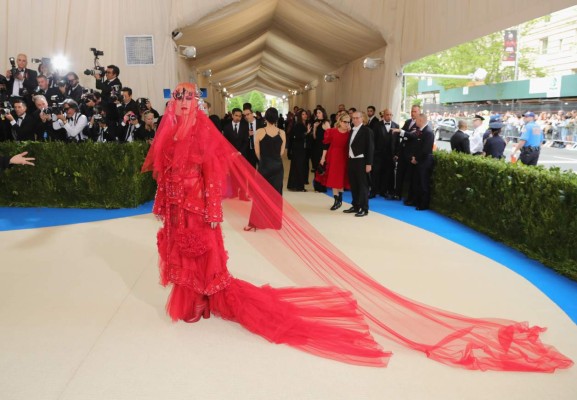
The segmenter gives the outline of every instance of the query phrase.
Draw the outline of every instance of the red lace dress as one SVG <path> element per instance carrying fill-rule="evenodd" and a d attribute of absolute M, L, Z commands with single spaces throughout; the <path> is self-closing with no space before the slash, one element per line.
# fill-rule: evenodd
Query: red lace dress
<path fill-rule="evenodd" d="M 165 285 L 172 284 L 173 288 L 167 304 L 167 312 L 173 320 L 197 321 L 202 317 L 207 318 L 212 314 L 241 323 L 247 329 L 264 337 L 273 343 L 284 343 L 321 356 L 355 364 L 375 366 L 385 366 L 390 354 L 382 350 L 369 333 L 369 328 L 350 292 L 333 287 L 288 288 L 276 289 L 269 286 L 257 287 L 247 282 L 232 277 L 227 269 L 227 254 L 224 247 L 220 224 L 213 229 L 210 222 L 222 222 L 220 165 L 215 158 L 202 159 L 194 156 L 175 140 L 169 148 L 164 150 L 167 161 L 189 156 L 190 160 L 179 167 L 173 164 L 162 174 L 157 176 L 158 189 L 153 211 L 165 223 L 156 236 L 160 258 L 161 283 Z"/>

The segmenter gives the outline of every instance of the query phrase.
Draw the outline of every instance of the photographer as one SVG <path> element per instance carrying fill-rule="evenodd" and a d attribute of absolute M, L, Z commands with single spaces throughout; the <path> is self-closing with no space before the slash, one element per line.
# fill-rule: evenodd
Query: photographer
<path fill-rule="evenodd" d="M 95 106 L 94 113 L 92 116 L 88 125 L 88 134 L 93 141 L 101 143 L 108 142 L 114 142 L 118 140 L 117 134 L 117 128 L 114 122 L 109 120 L 107 116 L 105 111 Z"/>
<path fill-rule="evenodd" d="M 134 136 L 135 140 L 141 140 L 151 142 L 155 135 L 157 127 L 154 121 L 154 115 L 152 111 L 147 111 L 143 112 L 142 119 L 143 123 L 137 130 Z"/>
<path fill-rule="evenodd" d="M 156 110 L 152 108 L 150 100 L 147 98 L 138 98 L 137 103 L 139 108 L 139 112 L 140 120 L 143 121 L 143 117 L 146 112 L 151 112 L 155 121 L 159 118 L 159 114 Z"/>
<path fill-rule="evenodd" d="M 96 105 L 96 95 L 95 97 L 93 93 L 86 93 L 88 94 L 83 94 L 82 97 L 80 107 L 80 112 L 84 115 L 90 120 L 90 119 L 94 113 L 94 109 Z"/>
<path fill-rule="evenodd" d="M 36 71 L 31 70 L 27 68 L 26 69 L 28 61 L 26 54 L 18 54 L 18 55 L 15 61 L 12 57 L 10 58 L 11 68 L 7 71 L 6 76 L 8 79 L 8 91 L 12 96 L 19 97 L 25 97 L 26 93 L 32 93 L 35 89 L 37 85 L 37 80 L 36 82 L 37 75 Z M 27 100 L 30 100 L 31 105 L 31 98 L 29 95 Z"/>
<path fill-rule="evenodd" d="M 138 104 L 132 98 L 132 89 L 128 87 L 124 87 L 121 91 L 122 98 L 122 102 L 118 102 L 117 107 L 119 117 L 120 116 L 124 116 L 131 111 L 135 116 L 140 116 L 139 108 Z"/>
<path fill-rule="evenodd" d="M 85 140 L 86 138 L 82 132 L 88 123 L 87 117 L 79 113 L 79 106 L 73 99 L 66 99 L 62 105 L 62 111 L 56 115 L 56 119 L 53 123 L 53 129 L 58 135 L 63 129 L 66 133 L 67 140 L 77 142 Z"/>
<path fill-rule="evenodd" d="M 95 70 L 94 76 L 96 80 L 96 88 L 101 90 L 102 96 L 103 101 L 108 102 L 110 101 L 110 98 L 113 92 L 118 93 L 122 87 L 122 85 L 118 77 L 119 75 L 119 68 L 114 65 L 108 65 L 105 70 L 105 77 L 102 77 L 99 71 Z"/>
<path fill-rule="evenodd" d="M 37 78 L 37 82 L 38 86 L 34 93 L 44 95 L 46 99 L 50 99 L 53 96 L 61 94 L 57 87 L 52 87 L 48 78 L 44 75 L 39 75 Z"/>
<path fill-rule="evenodd" d="M 130 142 L 134 141 L 137 130 L 141 127 L 139 120 L 136 114 L 132 111 L 128 111 L 124 116 L 119 129 L 119 140 L 122 142 Z"/>
<path fill-rule="evenodd" d="M 83 87 L 79 83 L 79 78 L 77 74 L 73 72 L 69 72 L 66 76 L 67 88 L 66 97 L 71 99 L 78 103 L 80 103 L 82 97 L 83 91 Z"/>
<path fill-rule="evenodd" d="M 51 115 L 44 112 L 48 107 L 48 103 L 44 95 L 37 95 L 33 97 L 33 98 L 36 109 L 33 113 L 34 119 L 37 125 L 37 131 L 38 140 L 48 141 L 49 140 L 53 140 L 55 137 L 53 128 Z"/>
<path fill-rule="evenodd" d="M 27 106 L 23 99 L 18 98 L 13 101 L 14 110 L 6 114 L 6 119 L 9 123 L 13 139 L 19 141 L 32 141 L 37 140 L 37 134 L 38 124 L 31 113 L 27 113 Z"/>

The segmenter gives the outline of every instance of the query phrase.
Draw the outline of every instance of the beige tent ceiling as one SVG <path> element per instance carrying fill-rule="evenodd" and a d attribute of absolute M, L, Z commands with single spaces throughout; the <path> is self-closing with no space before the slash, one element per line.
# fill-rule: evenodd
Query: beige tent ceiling
<path fill-rule="evenodd" d="M 212 69 L 212 82 L 218 82 L 230 92 L 236 95 L 254 89 L 277 95 L 287 94 L 287 89 L 301 89 L 308 83 L 372 51 L 385 47 L 386 43 L 381 34 L 320 0 L 246 0 L 225 7 L 203 18 L 193 25 L 180 29 L 183 35 L 178 41 L 178 45 L 191 45 L 197 48 L 197 57 L 192 63 L 198 71 Z"/>

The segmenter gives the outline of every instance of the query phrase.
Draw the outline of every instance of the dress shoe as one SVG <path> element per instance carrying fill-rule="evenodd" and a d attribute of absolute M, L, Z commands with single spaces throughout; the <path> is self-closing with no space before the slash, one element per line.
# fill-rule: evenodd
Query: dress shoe
<path fill-rule="evenodd" d="M 356 214 L 355 212 L 355 217 L 362 217 L 367 216 L 369 212 L 367 211 L 369 210 L 360 209 Z"/>
<path fill-rule="evenodd" d="M 414 202 L 410 201 L 405 201 L 403 204 L 406 206 L 415 206 L 416 204 Z"/>
<path fill-rule="evenodd" d="M 399 201 L 401 200 L 401 197 L 397 195 L 393 195 L 395 196 L 392 196 L 392 200 Z"/>
<path fill-rule="evenodd" d="M 349 209 L 343 210 L 343 213 L 356 213 L 359 211 L 354 207 L 350 207 Z"/>
<path fill-rule="evenodd" d="M 419 206 L 417 207 L 416 208 L 417 211 L 422 211 L 430 209 L 427 207 L 423 207 Z"/>

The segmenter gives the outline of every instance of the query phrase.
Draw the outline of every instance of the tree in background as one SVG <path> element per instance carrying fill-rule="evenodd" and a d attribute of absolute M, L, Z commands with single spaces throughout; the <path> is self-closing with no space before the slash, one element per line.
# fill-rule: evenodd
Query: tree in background
<path fill-rule="evenodd" d="M 259 91 L 253 91 L 234 97 L 228 101 L 227 111 L 230 111 L 234 108 L 238 108 L 242 109 L 243 104 L 248 102 L 252 104 L 252 110 L 264 112 L 265 110 L 265 98 L 264 94 Z"/>
<path fill-rule="evenodd" d="M 461 75 L 469 75 L 479 68 L 483 68 L 488 72 L 485 83 L 496 83 L 514 80 L 514 66 L 502 67 L 503 47 L 503 30 L 494 33 L 423 58 L 405 66 L 404 72 Z M 523 48 L 518 54 L 518 68 L 526 77 L 542 77 L 546 75 L 544 69 L 532 67 L 531 55 L 536 53 L 537 49 Z M 418 85 L 418 78 L 406 77 L 406 93 L 412 104 L 417 95 Z M 436 79 L 437 83 L 447 89 L 452 88 L 466 86 L 468 81 L 461 79 Z M 549 16 L 545 16 L 525 23 L 519 28 L 522 36 L 537 23 L 542 20 L 546 20 Z"/>

